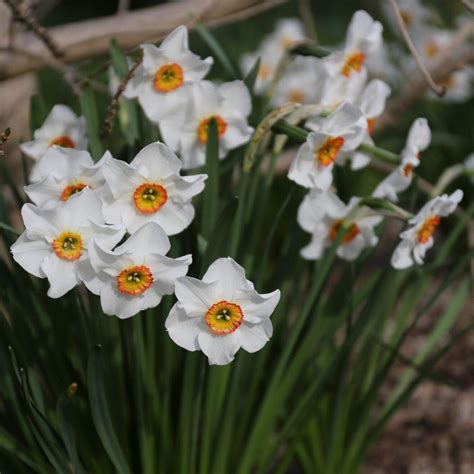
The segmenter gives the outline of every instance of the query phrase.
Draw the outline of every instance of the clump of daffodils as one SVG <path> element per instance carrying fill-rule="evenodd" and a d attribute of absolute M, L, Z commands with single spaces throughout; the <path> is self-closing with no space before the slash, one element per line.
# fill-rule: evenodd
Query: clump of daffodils
<path fill-rule="evenodd" d="M 159 305 L 165 295 L 175 295 L 177 300 L 164 323 L 173 342 L 190 351 L 202 351 L 213 365 L 231 363 L 240 347 L 251 354 L 261 349 L 272 336 L 271 316 L 279 302 L 280 290 L 261 295 L 246 277 L 244 268 L 230 257 L 215 260 L 200 279 L 187 276 L 194 255 L 169 257 L 172 245 L 169 237 L 181 234 L 196 218 L 195 200 L 204 191 L 207 174 L 187 171 L 205 166 L 210 124 L 216 124 L 218 140 L 217 158 L 225 159 L 232 150 L 248 144 L 255 130 L 247 123 L 252 110 L 252 94 L 241 79 L 218 84 L 206 79 L 214 59 L 199 57 L 190 50 L 187 28 L 180 26 L 159 45 L 142 44 L 143 60 L 125 89 L 126 98 L 137 101 L 149 121 L 158 128 L 163 141 L 146 144 L 129 163 L 115 158 L 108 150 L 96 163 L 87 149 L 86 122 L 64 105 L 55 106 L 32 140 L 20 146 L 24 153 L 34 160 L 26 193 L 31 201 L 21 208 L 25 230 L 11 248 L 14 260 L 33 276 L 49 280 L 48 296 L 57 299 L 81 284 L 100 298 L 103 313 L 125 319 Z M 283 74 L 275 82 L 274 95 L 269 102 L 276 108 L 288 102 L 315 105 L 320 112 L 301 118 L 308 133 L 289 168 L 288 178 L 307 191 L 294 220 L 311 238 L 300 254 L 306 260 L 320 260 L 329 247 L 336 245 L 339 258 L 352 262 L 366 249 L 375 247 L 379 241 L 378 228 L 385 218 L 384 207 L 389 208 L 412 183 L 414 173 L 432 137 L 427 120 L 419 117 L 412 125 L 398 164 L 374 189 L 371 196 L 341 200 L 334 185 L 336 172 L 349 160 L 353 172 L 371 164 L 372 133 L 391 91 L 387 83 L 370 75 L 370 65 L 383 49 L 382 24 L 363 11 L 355 12 L 342 47 L 323 58 L 297 57 L 289 61 Z M 416 216 L 410 218 L 390 262 L 398 270 L 422 264 L 441 219 L 453 213 L 463 196 L 459 189 L 452 194 L 439 196 L 428 202 Z M 258 55 L 243 57 L 242 67 L 247 70 L 261 56 L 254 93 L 267 90 L 286 52 L 305 37 L 301 23 L 289 20 L 278 23 L 276 31 L 265 40 Z M 415 9 L 413 22 L 423 22 L 429 15 Z M 377 208 L 368 198 L 379 199 Z"/>

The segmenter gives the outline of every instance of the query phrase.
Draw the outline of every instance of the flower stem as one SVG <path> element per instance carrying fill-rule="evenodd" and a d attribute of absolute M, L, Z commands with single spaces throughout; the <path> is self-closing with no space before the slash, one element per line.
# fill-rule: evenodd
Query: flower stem
<path fill-rule="evenodd" d="M 286 120 L 280 119 L 272 126 L 272 131 L 279 133 L 284 134 L 291 138 L 301 142 L 305 141 L 309 133 L 308 131 L 300 127 L 289 124 Z M 398 155 L 387 150 L 368 144 L 362 144 L 359 148 L 359 150 L 369 153 L 378 158 L 384 161 L 397 164 L 401 161 Z"/>

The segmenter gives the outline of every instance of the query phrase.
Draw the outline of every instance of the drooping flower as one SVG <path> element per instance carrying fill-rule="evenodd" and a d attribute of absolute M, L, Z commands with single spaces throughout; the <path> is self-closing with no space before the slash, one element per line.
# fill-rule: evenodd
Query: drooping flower
<path fill-rule="evenodd" d="M 287 67 L 284 73 L 280 79 L 275 89 L 272 99 L 273 106 L 278 107 L 288 102 L 294 102 L 302 104 L 319 103 L 321 98 L 322 86 L 326 78 L 326 71 L 321 60 L 311 57 L 297 56 Z"/>
<path fill-rule="evenodd" d="M 411 267 L 414 264 L 422 265 L 424 261 L 425 255 L 427 250 L 432 247 L 434 242 L 433 235 L 441 221 L 441 217 L 445 217 L 453 213 L 463 196 L 463 192 L 458 189 L 450 195 L 445 194 L 437 197 L 426 203 L 416 216 L 409 220 L 410 227 L 400 234 L 401 239 L 392 256 L 391 262 L 393 267 L 397 269 L 403 269 Z"/>
<path fill-rule="evenodd" d="M 217 123 L 219 142 L 219 158 L 224 158 L 229 151 L 246 143 L 251 137 L 253 130 L 248 124 L 247 119 L 251 111 L 251 99 L 247 88 L 242 81 L 234 81 L 217 85 L 209 81 L 202 81 L 192 85 L 188 104 L 175 114 L 167 117 L 160 122 L 160 129 L 166 144 L 176 151 L 180 152 L 184 169 L 194 168 L 205 164 L 205 154 L 208 137 L 208 126 L 213 117 Z"/>
<path fill-rule="evenodd" d="M 39 278 L 47 278 L 50 284 L 48 295 L 53 298 L 61 297 L 79 283 L 78 268 L 79 262 L 87 260 L 89 256 L 88 252 L 90 239 L 94 238 L 107 248 L 112 248 L 123 237 L 125 229 L 118 226 L 107 226 L 102 212 L 102 204 L 100 199 L 92 190 L 86 189 L 84 191 L 73 196 L 65 202 L 58 203 L 53 209 L 43 209 L 31 204 L 25 204 L 22 209 L 22 217 L 26 229 L 12 246 L 11 250 L 14 260 L 30 273 Z"/>
<path fill-rule="evenodd" d="M 142 108 L 150 120 L 157 122 L 174 110 L 182 106 L 186 102 L 187 96 L 186 85 L 199 81 L 205 77 L 213 63 L 213 59 L 209 57 L 203 60 L 189 50 L 187 29 L 182 25 L 169 34 L 159 47 L 149 44 L 142 45 L 143 55 L 143 61 L 127 86 L 124 96 L 130 98 L 137 97 Z"/>
<path fill-rule="evenodd" d="M 368 57 L 370 55 L 378 49 L 382 41 L 382 34 L 383 28 L 381 23 L 375 20 L 366 12 L 362 10 L 358 10 L 354 14 L 351 20 L 347 33 L 344 47 L 342 51 L 337 51 L 328 56 L 324 61 L 330 76 L 341 75 L 347 78 L 364 70 L 364 64 Z"/>
<path fill-rule="evenodd" d="M 376 197 L 382 198 L 386 198 L 394 202 L 398 201 L 397 194 L 407 189 L 411 183 L 413 176 L 413 169 L 419 165 L 421 154 L 429 145 L 431 140 L 431 132 L 426 118 L 419 118 L 415 120 L 410 129 L 405 147 L 401 154 L 401 165 L 391 173 L 383 180 L 381 181 L 372 194 Z"/>
<path fill-rule="evenodd" d="M 350 261 L 355 260 L 365 248 L 376 246 L 378 239 L 374 232 L 374 227 L 381 222 L 382 217 L 375 215 L 366 207 L 361 207 L 357 209 L 360 199 L 354 196 L 346 206 L 333 192 L 323 192 L 317 189 L 312 189 L 305 197 L 298 210 L 297 219 L 302 229 L 311 234 L 311 242 L 301 250 L 301 256 L 308 260 L 319 260 L 323 255 L 325 249 L 333 244 L 342 225 L 347 225 L 348 228 L 337 251 L 337 255 L 342 259 Z"/>
<path fill-rule="evenodd" d="M 113 250 L 110 250 L 95 239 L 90 246 L 89 252 L 90 260 L 79 264 L 79 275 L 88 289 L 95 294 L 100 295 L 101 306 L 105 314 L 117 316 L 122 319 L 130 317 L 145 309 L 157 306 L 164 295 L 173 294 L 176 279 L 185 276 L 192 261 L 192 256 L 188 255 L 175 259 L 165 256 L 170 248 L 169 239 L 161 227 L 152 221 L 143 226 L 123 243 Z"/>
<path fill-rule="evenodd" d="M 109 222 L 115 224 L 124 224 L 129 233 L 133 233 L 146 222 L 154 222 L 160 225 L 168 235 L 174 235 L 185 229 L 193 220 L 195 212 L 191 200 L 204 189 L 205 174 L 186 176 L 180 176 L 181 162 L 173 152 L 164 143 L 156 142 L 147 146 L 140 151 L 130 164 L 117 160 L 109 159 L 101 169 L 106 182 L 105 191 L 102 196 L 104 201 L 104 214 Z"/>
<path fill-rule="evenodd" d="M 256 62 L 260 57 L 260 63 L 254 88 L 257 93 L 261 92 L 266 88 L 273 78 L 277 67 L 285 52 L 289 48 L 297 42 L 303 40 L 305 37 L 303 25 L 299 19 L 287 18 L 278 21 L 274 32 L 265 38 L 257 52 L 253 53 L 247 53 L 243 55 L 240 62 L 242 71 L 245 75 L 249 72 Z"/>
<path fill-rule="evenodd" d="M 202 280 L 189 277 L 179 278 L 176 282 L 176 294 L 178 301 L 171 310 L 165 324 L 171 339 L 178 345 L 190 351 L 202 350 L 208 358 L 210 364 L 224 365 L 232 361 L 236 353 L 241 347 L 248 352 L 252 353 L 261 349 L 272 335 L 272 326 L 270 318 L 280 300 L 280 290 L 265 294 L 258 294 L 252 283 L 245 278 L 245 270 L 230 257 L 218 259 L 209 267 Z"/>
<path fill-rule="evenodd" d="M 360 108 L 367 120 L 367 130 L 361 143 L 373 145 L 374 143 L 370 135 L 375 125 L 376 120 L 384 111 L 387 98 L 390 94 L 390 87 L 384 82 L 378 79 L 374 79 L 367 85 L 361 95 L 355 100 L 354 104 Z M 351 156 L 351 167 L 354 171 L 360 169 L 368 165 L 371 159 L 370 155 L 361 151 L 355 151 Z"/>
<path fill-rule="evenodd" d="M 35 160 L 39 160 L 49 148 L 54 145 L 66 148 L 73 148 L 84 151 L 87 147 L 86 130 L 84 117 L 77 117 L 71 109 L 64 105 L 55 105 L 48 116 L 39 129 L 35 130 L 33 140 L 20 145 L 20 148 L 24 154 Z"/>
<path fill-rule="evenodd" d="M 295 159 L 290 166 L 288 177 L 300 185 L 309 188 L 316 187 L 326 191 L 332 183 L 332 173 L 333 167 L 340 153 L 354 150 L 360 145 L 367 127 L 367 121 L 360 109 L 348 103 L 344 103 L 335 111 L 327 117 L 311 119 L 305 124 L 313 131 L 309 134 L 306 142 L 301 146 Z"/>
<path fill-rule="evenodd" d="M 61 201 L 67 201 L 70 197 L 86 188 L 97 190 L 103 185 L 102 166 L 107 160 L 112 159 L 110 152 L 106 152 L 100 161 L 95 164 L 89 153 L 84 150 L 69 149 L 53 146 L 44 155 L 33 167 L 30 177 L 31 184 L 25 187 L 25 192 L 33 203 L 41 207 L 52 207 Z"/>

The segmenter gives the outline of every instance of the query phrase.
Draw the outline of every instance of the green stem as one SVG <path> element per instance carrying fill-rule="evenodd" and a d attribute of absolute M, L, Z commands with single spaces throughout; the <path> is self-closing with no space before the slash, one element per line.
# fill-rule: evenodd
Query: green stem
<path fill-rule="evenodd" d="M 283 119 L 279 119 L 272 127 L 272 130 L 277 133 L 284 134 L 293 139 L 302 142 L 304 142 L 310 132 L 300 127 L 292 125 Z M 359 148 L 359 150 L 369 153 L 378 158 L 384 161 L 397 164 L 401 163 L 398 155 L 387 150 L 368 144 L 362 144 Z"/>

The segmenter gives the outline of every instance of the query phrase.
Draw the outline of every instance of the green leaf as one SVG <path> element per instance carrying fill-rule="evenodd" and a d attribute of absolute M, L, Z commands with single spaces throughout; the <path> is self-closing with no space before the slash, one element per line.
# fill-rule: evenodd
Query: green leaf
<path fill-rule="evenodd" d="M 255 84 L 257 79 L 260 66 L 261 62 L 261 58 L 259 56 L 252 67 L 247 74 L 244 79 L 244 82 L 247 87 L 251 93 L 253 93 Z"/>
<path fill-rule="evenodd" d="M 119 474 L 132 474 L 121 448 L 112 422 L 112 417 L 109 409 L 110 405 L 105 394 L 104 381 L 104 373 L 102 365 L 101 346 L 95 346 L 90 355 L 87 370 L 87 374 L 89 397 L 93 420 L 99 436 L 104 448 Z"/>
<path fill-rule="evenodd" d="M 79 100 L 83 116 L 85 117 L 89 143 L 92 155 L 95 161 L 99 160 L 103 154 L 103 147 L 99 137 L 99 119 L 96 100 L 94 91 L 89 84 L 84 84 Z"/>
<path fill-rule="evenodd" d="M 201 23 L 196 23 L 196 30 L 203 40 L 207 45 L 220 63 L 230 79 L 240 79 L 240 75 L 237 70 L 237 69 L 230 59 L 229 57 L 220 44 L 215 38 L 208 28 Z"/>

